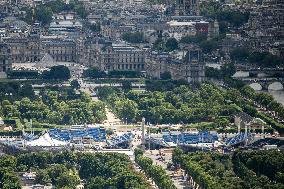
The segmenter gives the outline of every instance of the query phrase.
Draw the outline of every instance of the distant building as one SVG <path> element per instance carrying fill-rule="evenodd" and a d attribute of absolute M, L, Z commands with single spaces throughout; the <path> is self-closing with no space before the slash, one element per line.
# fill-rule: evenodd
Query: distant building
<path fill-rule="evenodd" d="M 254 7 L 250 14 L 248 22 L 247 33 L 251 42 L 250 45 L 255 51 L 261 51 L 259 52 L 268 51 L 272 53 L 272 54 L 284 57 L 284 52 L 283 48 L 284 44 L 284 0 L 266 0 L 260 5 Z"/>
<path fill-rule="evenodd" d="M 247 114 L 243 112 L 239 112 L 235 114 L 234 117 L 234 122 L 235 124 L 238 128 L 238 133 L 240 133 L 241 129 L 242 128 L 246 128 L 246 131 L 249 124 L 250 126 L 250 124 L 254 119 L 254 118 Z"/>
<path fill-rule="evenodd" d="M 221 47 L 221 51 L 225 53 L 226 54 L 230 54 L 231 51 L 237 47 L 245 46 L 247 43 L 247 41 L 243 40 L 243 39 L 240 34 L 235 34 L 231 33 L 233 34 L 226 34 L 226 37 L 222 40 Z"/>
<path fill-rule="evenodd" d="M 211 39 L 209 38 L 214 38 L 219 36 L 219 24 L 217 20 L 217 19 L 215 20 L 214 21 L 209 23 L 208 32 L 208 38 Z"/>
<path fill-rule="evenodd" d="M 175 14 L 180 16 L 185 15 L 197 16 L 201 14 L 200 13 L 199 0 L 176 0 L 175 9 Z"/>
<path fill-rule="evenodd" d="M 187 53 L 184 61 L 186 65 L 186 78 L 188 82 L 193 83 L 197 82 L 201 82 L 205 80 L 205 65 L 202 59 L 201 49 L 195 47 L 194 48 L 190 48 Z"/>
<path fill-rule="evenodd" d="M 111 46 L 112 44 L 110 41 L 106 40 L 103 38 L 95 37 L 91 37 L 93 38 L 88 38 L 84 40 L 77 40 L 76 45 L 77 43 L 77 55 L 78 63 L 85 65 L 83 66 L 92 67 L 100 67 L 100 53 L 103 48 L 107 46 Z"/>
<path fill-rule="evenodd" d="M 144 71 L 145 69 L 145 53 L 141 50 L 135 47 L 121 44 L 112 44 L 114 45 L 104 47 L 99 53 L 99 58 L 98 67 L 102 70 L 110 71 L 113 70 L 127 70 L 140 71 Z"/>
<path fill-rule="evenodd" d="M 201 82 L 205 80 L 205 65 L 203 61 L 201 49 L 195 46 L 185 47 L 179 56 L 175 57 L 166 53 L 152 52 L 148 57 L 146 63 L 146 71 L 149 76 L 156 78 L 160 78 L 161 74 L 167 72 L 171 74 L 172 79 L 177 80 L 185 80 L 190 83 Z"/>
<path fill-rule="evenodd" d="M 49 31 L 52 33 L 61 34 L 79 31 L 82 29 L 82 23 L 80 21 L 66 20 L 59 20 L 55 21 L 52 21 L 54 22 L 50 23 Z"/>
<path fill-rule="evenodd" d="M 72 34 L 76 33 L 78 34 L 82 29 L 83 25 L 80 20 L 79 20 L 75 18 L 75 13 L 69 12 L 63 12 L 53 16 L 53 20 L 50 24 L 49 29 L 48 29 L 50 33 L 57 34 Z"/>
<path fill-rule="evenodd" d="M 18 37 L 12 38 L 13 37 L 3 39 L 4 42 L 10 47 L 11 51 L 11 58 L 13 63 L 31 62 L 35 62 L 40 60 L 41 56 L 40 52 L 41 48 L 41 45 L 38 34 L 27 38 Z"/>
<path fill-rule="evenodd" d="M 58 66 L 60 64 L 58 64 L 53 60 L 52 56 L 47 53 L 46 53 L 38 63 L 37 61 L 36 67 L 42 69 L 49 69 L 54 66 Z"/>
<path fill-rule="evenodd" d="M 12 60 L 10 61 L 18 63 L 21 62 L 25 62 L 26 60 L 25 55 L 27 52 L 27 39 L 25 38 L 6 38 L 2 41 L 10 47 L 10 51 L 12 56 Z"/>
<path fill-rule="evenodd" d="M 102 25 L 101 28 L 101 32 L 104 37 L 111 39 L 117 39 L 121 37 L 122 35 L 123 34 L 129 32 L 135 32 L 136 30 L 136 28 L 134 24 L 123 24 L 115 22 L 109 25 Z"/>
<path fill-rule="evenodd" d="M 0 44 L 0 77 L 6 77 L 6 72 L 12 69 L 12 65 L 10 53 L 11 52 L 9 46 L 5 44 L 1 43 Z"/>
<path fill-rule="evenodd" d="M 173 37 L 179 40 L 183 37 L 186 36 L 193 36 L 197 34 L 198 33 L 207 35 L 208 32 L 209 22 L 205 21 L 181 21 L 174 20 L 167 22 L 167 31 L 170 37 Z"/>
<path fill-rule="evenodd" d="M 55 61 L 62 62 L 75 62 L 77 61 L 76 50 L 76 44 L 74 40 L 55 39 L 47 39 L 42 41 L 42 52 L 44 52 L 50 54 Z"/>
<path fill-rule="evenodd" d="M 167 23 L 169 27 L 168 32 L 170 37 L 173 37 L 179 40 L 183 37 L 186 36 L 192 36 L 196 35 L 196 32 L 195 23 L 191 22 L 185 22 L 171 21 Z"/>

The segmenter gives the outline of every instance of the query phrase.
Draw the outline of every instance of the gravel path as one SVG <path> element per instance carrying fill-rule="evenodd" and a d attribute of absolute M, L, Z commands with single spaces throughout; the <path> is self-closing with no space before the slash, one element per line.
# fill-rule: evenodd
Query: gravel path
<path fill-rule="evenodd" d="M 146 151 L 144 155 L 147 157 L 151 158 L 153 160 L 154 164 L 162 166 L 166 171 L 167 173 L 172 179 L 174 183 L 177 188 L 178 189 L 190 189 L 192 188 L 188 182 L 184 180 L 183 179 L 183 174 L 182 170 L 178 172 L 172 171 L 167 169 L 167 163 L 170 162 L 171 162 L 171 154 L 167 154 L 164 156 L 165 160 L 166 161 L 161 161 L 156 159 L 160 156 L 156 156 L 158 155 L 158 151 L 152 151 L 152 155 L 150 152 L 151 151 Z"/>

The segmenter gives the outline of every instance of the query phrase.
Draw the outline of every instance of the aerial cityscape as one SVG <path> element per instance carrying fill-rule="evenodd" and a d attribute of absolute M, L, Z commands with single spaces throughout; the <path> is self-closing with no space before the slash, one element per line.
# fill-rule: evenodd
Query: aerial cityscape
<path fill-rule="evenodd" d="M 0 0 L 0 189 L 284 189 L 284 0 L 77 0 Z"/>

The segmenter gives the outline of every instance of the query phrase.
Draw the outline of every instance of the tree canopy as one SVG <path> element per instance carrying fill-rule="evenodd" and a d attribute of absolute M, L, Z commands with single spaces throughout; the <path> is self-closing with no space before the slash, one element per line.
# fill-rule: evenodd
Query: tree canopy
<path fill-rule="evenodd" d="M 45 79 L 63 80 L 67 80 L 70 79 L 71 76 L 70 71 L 68 68 L 68 67 L 61 65 L 57 66 L 50 67 L 52 68 L 48 71 L 44 71 L 42 74 L 42 78 Z"/>
<path fill-rule="evenodd" d="M 178 41 L 174 38 L 171 38 L 167 39 L 167 40 L 165 44 L 165 47 L 167 51 L 172 51 L 178 49 Z"/>
<path fill-rule="evenodd" d="M 22 9 L 26 11 L 26 15 L 24 19 L 24 20 L 30 24 L 31 24 L 36 21 L 40 21 L 43 26 L 50 24 L 51 23 L 53 14 L 55 14 L 59 13 L 63 11 L 73 11 L 77 13 L 81 18 L 85 18 L 88 14 L 83 5 L 83 3 L 77 0 L 71 0 L 68 5 L 62 0 L 58 0 L 54 1 L 50 1 L 43 4 L 37 5 L 34 11 L 34 16 L 33 13 L 32 8 L 25 7 Z"/>
<path fill-rule="evenodd" d="M 234 189 L 265 188 L 283 188 L 283 180 L 277 180 L 284 170 L 282 168 L 283 164 L 283 155 L 281 152 L 269 151 L 236 152 L 233 156 L 226 154 L 221 154 L 213 152 L 184 153 L 180 148 L 176 148 L 173 153 L 173 162 L 175 165 L 179 165 L 203 188 L 230 188 Z"/>
<path fill-rule="evenodd" d="M 117 116 L 124 120 L 127 118 L 129 120 L 138 121 L 145 117 L 148 122 L 155 123 L 188 123 L 204 121 L 211 121 L 216 119 L 220 116 L 229 116 L 240 110 L 233 104 L 227 103 L 225 99 L 227 99 L 227 93 L 209 84 L 203 84 L 198 89 L 193 91 L 190 87 L 181 85 L 181 86 L 174 88 L 170 91 L 147 91 L 142 93 L 133 91 L 125 92 L 111 91 L 108 93 L 103 93 L 107 96 L 101 96 L 100 87 L 98 90 L 98 96 L 103 98 L 106 103 L 113 109 Z"/>
<path fill-rule="evenodd" d="M 185 44 L 191 44 L 191 43 L 199 45 L 203 52 L 206 53 L 210 53 L 215 50 L 218 49 L 219 45 L 220 38 L 207 39 L 207 35 L 202 33 L 197 33 L 196 35 L 192 36 L 186 36 L 182 37 L 180 41 L 178 42 Z"/>
<path fill-rule="evenodd" d="M 238 62 L 243 62 L 261 67 L 272 67 L 283 66 L 284 64 L 284 62 L 282 58 L 276 55 L 273 55 L 269 52 L 254 52 L 249 49 L 242 47 L 238 47 L 240 48 L 236 48 L 231 51 L 230 56 L 232 59 Z"/>
<path fill-rule="evenodd" d="M 3 100 L 1 104 L 1 108 L 0 116 L 3 116 L 5 118 L 18 118 L 23 121 L 26 119 L 31 120 L 32 119 L 40 123 L 57 124 L 82 124 L 87 123 L 102 122 L 105 118 L 105 106 L 103 102 L 99 101 L 93 102 L 89 96 L 84 93 L 76 95 L 74 91 L 69 89 L 65 90 L 61 88 L 61 91 L 47 90 L 42 90 L 40 93 L 40 98 L 32 99 L 25 97 L 19 100 L 11 101 L 7 100 Z M 32 88 L 30 91 L 33 92 Z"/>
<path fill-rule="evenodd" d="M 80 183 L 80 179 L 84 179 L 86 183 L 85 187 L 88 189 L 99 188 L 128 189 L 150 189 L 151 187 L 146 178 L 141 174 L 135 171 L 128 156 L 124 154 L 114 153 L 77 153 L 64 151 L 62 152 L 49 152 L 23 153 L 12 156 L 5 155 L 0 157 L 0 185 L 1 189 L 20 189 L 21 187 L 19 179 L 15 173 L 17 171 L 25 171 L 34 170 L 36 173 L 36 183 L 45 184 L 51 183 L 56 188 L 75 188 Z"/>
<path fill-rule="evenodd" d="M 145 42 L 144 35 L 144 34 L 140 32 L 136 32 L 132 33 L 131 32 L 127 32 L 122 34 L 122 39 L 130 43 L 141 43 Z"/>
<path fill-rule="evenodd" d="M 200 4 L 201 14 L 202 15 L 211 18 L 215 19 L 216 17 L 219 22 L 225 22 L 231 25 L 232 26 L 238 27 L 244 24 L 245 23 L 247 23 L 249 16 L 249 12 L 244 12 L 244 11 L 226 8 L 224 6 L 223 7 L 221 2 L 215 1 L 209 0 L 211 1 L 205 1 Z"/>

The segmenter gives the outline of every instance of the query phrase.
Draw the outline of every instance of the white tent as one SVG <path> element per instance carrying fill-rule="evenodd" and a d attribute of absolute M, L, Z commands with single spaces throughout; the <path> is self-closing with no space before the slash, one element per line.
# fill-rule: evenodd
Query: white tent
<path fill-rule="evenodd" d="M 25 144 L 28 146 L 41 146 L 46 147 L 59 146 L 63 146 L 67 145 L 67 142 L 65 142 L 51 138 L 49 134 L 50 133 L 45 133 L 45 134 L 39 137 L 39 138 L 32 141 L 29 141 Z"/>

